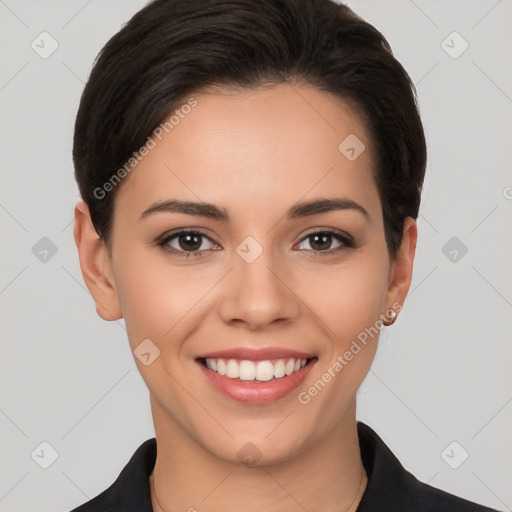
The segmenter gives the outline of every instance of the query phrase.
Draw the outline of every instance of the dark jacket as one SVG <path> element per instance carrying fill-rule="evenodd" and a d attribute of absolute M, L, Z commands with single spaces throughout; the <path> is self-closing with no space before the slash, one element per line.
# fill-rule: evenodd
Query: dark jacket
<path fill-rule="evenodd" d="M 497 512 L 496 510 L 476 504 L 421 482 L 405 469 L 375 431 L 362 422 L 357 422 L 357 427 L 362 460 L 368 477 L 368 483 L 356 512 Z M 155 464 L 157 447 L 155 438 L 150 438 L 140 445 L 112 485 L 93 499 L 72 510 L 71 512 L 153 512 L 150 495 L 149 478 Z"/>

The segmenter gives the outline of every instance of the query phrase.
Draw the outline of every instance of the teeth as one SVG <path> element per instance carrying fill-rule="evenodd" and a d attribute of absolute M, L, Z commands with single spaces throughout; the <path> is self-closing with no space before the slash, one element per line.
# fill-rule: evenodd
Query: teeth
<path fill-rule="evenodd" d="M 217 372 L 221 375 L 226 375 L 226 364 L 224 360 L 220 359 L 218 360 L 217 361 L 217 365 L 218 367 Z M 207 359 L 207 365 L 208 365 L 208 361 L 210 361 L 210 366 L 208 366 L 208 367 L 213 370 L 213 366 L 211 362 L 212 360 Z"/>
<path fill-rule="evenodd" d="M 238 363 L 235 360 L 231 359 L 227 361 L 226 370 L 226 376 L 230 378 L 235 379 L 239 377 L 240 367 Z"/>
<path fill-rule="evenodd" d="M 274 375 L 276 378 L 280 378 L 284 376 L 285 374 L 285 365 L 284 360 L 278 360 L 274 365 Z"/>
<path fill-rule="evenodd" d="M 242 380 L 254 380 L 256 375 L 256 366 L 254 362 L 246 360 L 242 360 L 240 364 L 239 371 L 239 378 Z M 211 359 L 212 363 L 216 360 L 212 360 Z M 212 369 L 214 368 L 212 364 Z"/>
<path fill-rule="evenodd" d="M 245 381 L 251 381 L 255 380 L 262 381 L 269 381 L 275 378 L 282 378 L 298 371 L 305 366 L 307 359 L 281 359 L 273 361 L 267 360 L 254 362 L 256 361 L 244 360 L 240 361 L 233 359 L 226 360 L 206 358 L 206 364 L 207 368 L 233 379 L 239 379 Z"/>
<path fill-rule="evenodd" d="M 259 361 L 256 366 L 256 380 L 263 381 L 267 381 L 271 380 L 274 376 L 274 367 L 271 361 Z"/>

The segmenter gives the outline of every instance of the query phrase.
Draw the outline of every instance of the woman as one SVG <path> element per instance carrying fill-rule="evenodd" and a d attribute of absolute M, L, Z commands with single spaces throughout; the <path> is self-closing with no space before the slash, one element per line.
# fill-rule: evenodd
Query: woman
<path fill-rule="evenodd" d="M 416 226 L 426 162 L 426 147 L 413 84 L 380 33 L 345 6 L 326 0 L 186 0 L 153 0 L 104 46 L 82 95 L 76 122 L 73 157 L 82 200 L 76 206 L 74 232 L 83 275 L 100 315 L 105 320 L 124 318 L 134 359 L 149 390 L 156 437 L 142 443 L 113 485 L 75 511 L 130 510 L 164 512 L 173 510 L 328 511 L 478 511 L 492 510 L 426 485 L 405 470 L 374 430 L 356 419 L 356 393 L 373 363 L 381 326 L 393 324 L 402 309 L 411 281 L 417 236 Z"/>

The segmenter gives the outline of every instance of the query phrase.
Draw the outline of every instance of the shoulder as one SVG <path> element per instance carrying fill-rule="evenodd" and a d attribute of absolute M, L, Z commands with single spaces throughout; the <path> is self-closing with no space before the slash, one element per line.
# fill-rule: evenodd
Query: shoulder
<path fill-rule="evenodd" d="M 361 422 L 357 422 L 357 428 L 362 460 L 368 476 L 368 483 L 358 508 L 356 512 L 437 512 L 441 511 L 460 512 L 498 512 L 498 511 L 470 501 L 434 487 L 418 480 L 414 475 L 406 470 L 384 442 L 372 428 Z"/>
<path fill-rule="evenodd" d="M 149 484 L 149 477 L 155 465 L 157 447 L 155 437 L 143 442 L 136 450 L 115 481 L 106 489 L 95 497 L 69 512 L 120 512 L 152 512 Z"/>
<path fill-rule="evenodd" d="M 411 473 L 411 476 L 406 483 L 410 491 L 411 498 L 417 505 L 417 510 L 421 510 L 427 512 L 436 512 L 443 510 L 454 512 L 499 512 L 494 509 L 470 501 L 429 485 L 416 479 Z"/>
<path fill-rule="evenodd" d="M 455 512 L 497 512 L 496 510 L 470 501 L 431 486 L 422 482 L 416 481 L 417 483 L 414 493 L 417 501 L 423 508 L 427 512 L 437 512 L 440 510 L 447 510 Z"/>

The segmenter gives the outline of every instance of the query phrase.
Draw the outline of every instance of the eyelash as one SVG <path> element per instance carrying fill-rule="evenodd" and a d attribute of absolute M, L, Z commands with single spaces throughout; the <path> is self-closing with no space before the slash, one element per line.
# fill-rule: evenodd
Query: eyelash
<path fill-rule="evenodd" d="M 165 236 L 157 242 L 157 247 L 166 253 L 174 254 L 178 256 L 187 258 L 191 257 L 205 257 L 201 254 L 206 251 L 184 251 L 178 250 L 167 245 L 170 241 L 184 234 L 195 234 L 208 239 L 210 242 L 215 243 L 208 235 L 198 230 L 188 229 L 184 229 Z M 334 231 L 326 230 L 324 231 L 316 231 L 308 234 L 300 240 L 300 243 L 315 235 L 324 234 L 331 235 L 333 238 L 342 243 L 339 247 L 323 251 L 307 250 L 308 251 L 312 251 L 315 255 L 314 257 L 321 257 L 331 255 L 340 251 L 358 247 L 352 238 Z"/>

